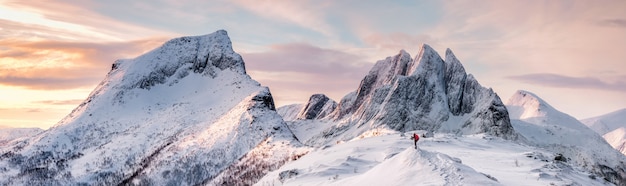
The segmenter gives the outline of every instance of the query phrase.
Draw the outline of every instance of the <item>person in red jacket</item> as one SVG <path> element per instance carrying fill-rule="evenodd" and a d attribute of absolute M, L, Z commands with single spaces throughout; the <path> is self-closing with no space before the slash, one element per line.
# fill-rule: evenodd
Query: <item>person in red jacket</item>
<path fill-rule="evenodd" d="M 412 138 L 414 141 L 415 149 L 417 149 L 417 142 L 419 139 L 419 135 L 415 133 L 414 133 Z"/>

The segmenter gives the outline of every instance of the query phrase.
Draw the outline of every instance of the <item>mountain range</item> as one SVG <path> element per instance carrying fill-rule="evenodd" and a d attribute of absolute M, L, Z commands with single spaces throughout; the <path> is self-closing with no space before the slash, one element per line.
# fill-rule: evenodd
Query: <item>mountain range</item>
<path fill-rule="evenodd" d="M 28 132 L 0 143 L 0 185 L 273 185 L 277 184 L 294 185 L 418 184 L 435 185 L 522 185 L 547 184 L 570 185 L 626 184 L 626 157 L 613 148 L 599 135 L 574 118 L 557 110 L 537 96 L 527 91 L 518 91 L 505 105 L 493 90 L 482 86 L 463 66 L 449 48 L 443 58 L 425 43 L 414 59 L 405 50 L 377 62 L 356 88 L 337 102 L 322 94 L 311 95 L 307 102 L 275 108 L 271 91 L 247 75 L 243 58 L 234 51 L 226 31 L 221 30 L 207 35 L 176 38 L 149 52 L 135 58 L 115 61 L 104 79 L 79 106 L 49 130 Z M 416 149 L 407 136 L 414 132 L 424 137 Z"/>

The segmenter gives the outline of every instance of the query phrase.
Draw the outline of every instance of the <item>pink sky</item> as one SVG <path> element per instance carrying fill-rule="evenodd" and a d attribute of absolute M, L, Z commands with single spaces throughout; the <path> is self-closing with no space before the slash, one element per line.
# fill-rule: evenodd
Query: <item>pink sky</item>
<path fill-rule="evenodd" d="M 484 86 L 493 88 L 505 102 L 516 90 L 521 89 L 533 92 L 560 110 L 580 119 L 607 113 L 626 107 L 626 5 L 624 1 L 394 1 L 282 1 L 176 1 L 170 0 L 148 1 L 67 1 L 55 0 L 39 2 L 0 0 L 0 126 L 48 128 L 56 123 L 82 101 L 104 76 L 115 59 L 134 57 L 159 45 L 170 38 L 186 35 L 207 34 L 219 29 L 226 29 L 233 41 L 234 49 L 244 57 L 249 75 L 264 85 L 270 87 L 278 105 L 303 102 L 313 93 L 324 93 L 336 100 L 356 88 L 373 63 L 404 49 L 414 56 L 421 43 L 427 43 L 442 53 L 447 48 L 452 49 L 465 67 Z"/>

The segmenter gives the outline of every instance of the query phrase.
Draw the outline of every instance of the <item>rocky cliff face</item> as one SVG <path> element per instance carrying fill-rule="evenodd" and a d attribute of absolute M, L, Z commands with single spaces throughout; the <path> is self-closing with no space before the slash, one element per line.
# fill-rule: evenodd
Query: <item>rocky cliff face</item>
<path fill-rule="evenodd" d="M 253 183 L 267 171 L 281 165 L 293 157 L 299 143 L 275 110 L 272 96 L 267 87 L 263 87 L 246 74 L 242 57 L 233 51 L 230 40 L 224 30 L 207 35 L 176 38 L 145 54 L 133 59 L 116 61 L 105 78 L 86 100 L 55 126 L 29 139 L 17 141 L 6 147 L 0 147 L 0 185 L 133 185 L 137 184 L 158 185 L 194 185 L 214 182 L 227 183 L 237 180 L 241 183 Z"/>
<path fill-rule="evenodd" d="M 355 92 L 350 93 L 343 98 L 329 115 L 317 115 L 328 110 L 308 110 L 300 115 L 315 116 L 298 119 L 320 119 L 337 121 L 339 124 L 329 129 L 320 135 L 318 139 L 337 138 L 344 140 L 355 137 L 366 131 L 374 128 L 385 127 L 400 131 L 424 130 L 430 132 L 446 132 L 458 134 L 472 134 L 483 133 L 508 139 L 514 139 L 518 137 L 510 123 L 507 110 L 497 94 L 490 89 L 481 86 L 473 76 L 466 73 L 464 67 L 448 48 L 444 61 L 429 45 L 424 45 L 416 58 L 412 59 L 408 53 L 403 51 L 396 55 L 377 62 L 367 75 L 363 79 Z"/>
<path fill-rule="evenodd" d="M 297 117 L 297 119 L 308 119 L 323 118 L 327 116 L 329 114 L 335 109 L 337 105 L 335 101 L 332 100 L 326 96 L 322 94 L 315 94 L 313 95 L 312 95 L 307 103 L 304 108 L 300 112 Z"/>

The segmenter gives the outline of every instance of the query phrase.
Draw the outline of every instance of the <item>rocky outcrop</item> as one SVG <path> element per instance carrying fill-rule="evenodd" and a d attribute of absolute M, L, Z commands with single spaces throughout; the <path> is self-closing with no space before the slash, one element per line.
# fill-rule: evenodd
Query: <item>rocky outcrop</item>
<path fill-rule="evenodd" d="M 337 106 L 336 102 L 327 97 L 326 95 L 322 94 L 313 94 L 301 112 L 298 114 L 297 119 L 319 119 L 323 118 L 333 111 L 336 107 Z"/>

